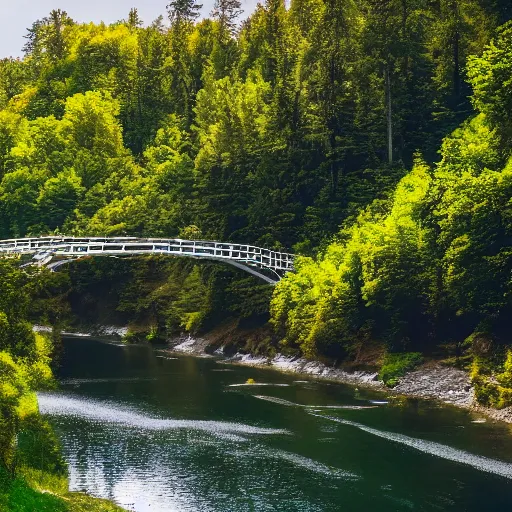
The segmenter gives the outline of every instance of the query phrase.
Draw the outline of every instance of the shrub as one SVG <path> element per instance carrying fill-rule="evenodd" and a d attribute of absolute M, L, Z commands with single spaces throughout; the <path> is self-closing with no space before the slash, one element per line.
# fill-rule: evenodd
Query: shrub
<path fill-rule="evenodd" d="M 475 397 L 479 404 L 486 406 L 496 406 L 499 401 L 500 396 L 499 387 L 494 383 L 480 376 L 475 380 L 473 381 L 475 393 Z"/>
<path fill-rule="evenodd" d="M 499 386 L 499 397 L 496 406 L 499 410 L 500 409 L 507 407 L 512 406 L 512 389 L 510 388 L 506 388 Z"/>
<path fill-rule="evenodd" d="M 134 343 L 137 341 L 135 332 L 129 329 L 123 336 L 121 341 L 128 344 L 130 343 Z"/>
<path fill-rule="evenodd" d="M 494 376 L 493 367 L 489 361 L 478 357 L 474 358 L 470 375 L 475 392 L 475 397 L 478 403 L 485 406 L 501 409 L 512 405 L 512 352 L 509 351 L 503 367 L 504 371 Z"/>
<path fill-rule="evenodd" d="M 508 350 L 506 360 L 503 369 L 504 370 L 501 374 L 497 375 L 497 379 L 500 384 L 505 387 L 512 388 L 512 350 Z"/>
<path fill-rule="evenodd" d="M 384 361 L 379 373 L 379 380 L 382 380 L 386 386 L 393 387 L 398 383 L 399 378 L 405 375 L 407 371 L 411 370 L 420 364 L 424 360 L 419 352 L 411 352 L 409 353 L 396 353 L 386 354 Z"/>

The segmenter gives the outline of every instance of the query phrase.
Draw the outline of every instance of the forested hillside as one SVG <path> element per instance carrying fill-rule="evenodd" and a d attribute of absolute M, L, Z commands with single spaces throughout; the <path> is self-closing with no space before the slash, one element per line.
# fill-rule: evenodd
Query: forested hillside
<path fill-rule="evenodd" d="M 80 24 L 58 9 L 28 29 L 23 59 L 4 58 L 0 65 L 0 238 L 59 233 L 70 235 L 130 235 L 198 238 L 251 243 L 301 254 L 296 273 L 288 275 L 275 289 L 271 305 L 272 343 L 311 356 L 355 361 L 368 344 L 380 343 L 390 352 L 436 353 L 441 345 L 452 345 L 456 358 L 473 350 L 475 376 L 495 402 L 504 399 L 501 384 L 489 391 L 487 359 L 491 351 L 498 366 L 504 361 L 511 313 L 511 225 L 512 51 L 512 9 L 508 0 L 291 0 L 269 0 L 244 18 L 239 0 L 217 0 L 209 19 L 199 19 L 199 6 L 192 0 L 173 0 L 162 17 L 147 25 L 132 8 L 126 19 L 111 25 Z M 73 263 L 69 272 L 54 277 L 41 275 L 41 286 L 33 292 L 32 315 L 59 324 L 72 308 L 85 317 L 108 300 L 124 320 L 137 319 L 148 324 L 148 340 L 184 330 L 198 332 L 233 317 L 251 319 L 260 324 L 268 320 L 271 289 L 221 267 L 152 259 L 148 260 Z"/>
<path fill-rule="evenodd" d="M 63 11 L 55 10 L 28 30 L 24 59 L 3 59 L 0 69 L 0 117 L 1 237 L 45 234 L 55 230 L 67 233 L 173 236 L 193 225 L 207 238 L 248 242 L 311 252 L 337 232 L 341 223 L 377 197 L 383 198 L 410 167 L 417 151 L 429 162 L 435 161 L 442 138 L 471 116 L 470 85 L 466 80 L 466 57 L 480 54 L 508 10 L 489 0 L 377 0 L 295 1 L 286 9 L 283 1 L 268 1 L 238 26 L 239 1 L 220 0 L 210 19 L 197 21 L 198 6 L 190 0 L 176 0 L 169 5 L 167 15 L 144 28 L 134 8 L 125 20 L 112 25 L 77 24 Z"/>

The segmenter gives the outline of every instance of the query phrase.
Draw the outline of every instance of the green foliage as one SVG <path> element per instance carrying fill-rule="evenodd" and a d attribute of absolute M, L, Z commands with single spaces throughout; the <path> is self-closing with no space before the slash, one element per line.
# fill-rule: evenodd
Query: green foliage
<path fill-rule="evenodd" d="M 59 443 L 56 435 L 49 423 L 37 414 L 31 414 L 24 419 L 21 425 L 21 429 L 17 440 L 17 463 L 25 469 L 30 468 L 55 475 L 65 476 L 67 471 L 67 467 L 61 452 Z"/>
<path fill-rule="evenodd" d="M 440 162 L 433 168 L 417 157 L 413 170 L 399 182 L 392 196 L 384 202 L 377 200 L 363 211 L 316 260 L 298 261 L 296 274 L 287 276 L 276 288 L 271 307 L 272 320 L 286 344 L 296 344 L 308 355 L 333 353 L 325 340 L 337 340 L 337 346 L 350 356 L 352 347 L 357 353 L 368 339 L 381 339 L 392 351 L 429 350 L 437 343 L 452 341 L 460 344 L 470 332 L 484 331 L 506 342 L 507 320 L 512 308 L 510 272 L 512 268 L 510 198 L 512 194 L 511 165 L 507 150 L 503 150 L 501 132 L 503 125 L 485 111 L 463 124 L 443 141 Z M 491 67 L 500 66 L 487 51 L 482 58 Z M 506 403 L 505 391 L 497 390 L 495 403 Z M 485 394 L 493 384 L 485 383 Z"/>
<path fill-rule="evenodd" d="M 503 366 L 503 372 L 497 375 L 497 379 L 500 384 L 505 387 L 512 388 L 512 350 L 509 350 L 507 353 L 506 359 Z"/>
<path fill-rule="evenodd" d="M 254 325 L 258 326 L 268 321 L 268 311 L 272 288 L 241 271 L 222 267 L 215 263 L 197 263 L 187 258 L 152 257 L 134 259 L 90 258 L 70 263 L 65 273 L 40 272 L 29 283 L 28 289 L 32 297 L 31 316 L 34 322 L 54 325 L 61 329 L 100 324 L 129 325 L 130 329 L 124 338 L 125 342 L 164 342 L 170 337 L 186 332 L 195 334 L 234 318 L 241 318 Z"/>
<path fill-rule="evenodd" d="M 318 262 L 308 259 L 297 260 L 297 273 L 289 275 L 278 284 L 272 300 L 271 311 L 274 325 L 287 334 L 285 340 L 288 344 L 298 343 L 304 352 L 310 355 L 332 351 L 334 347 L 325 347 L 335 340 L 345 352 L 350 351 L 356 339 L 365 340 L 369 331 L 383 335 L 393 349 L 403 349 L 415 341 L 411 329 L 417 330 L 420 324 L 426 324 L 423 288 L 429 285 L 421 281 L 425 271 L 421 260 L 428 242 L 426 231 L 419 219 L 422 205 L 431 183 L 429 169 L 419 161 L 414 170 L 402 180 L 387 207 L 387 216 L 371 209 L 361 215 L 346 234 L 348 241 L 331 244 Z"/>
<path fill-rule="evenodd" d="M 407 353 L 402 353 L 396 354 L 388 353 L 385 357 L 378 376 L 379 380 L 383 381 L 386 386 L 391 387 L 395 386 L 399 381 L 400 377 L 404 376 L 407 372 L 412 370 L 422 362 L 423 360 L 421 353 L 415 352 L 411 352 Z"/>
<path fill-rule="evenodd" d="M 5 510 L 11 512 L 31 512 L 35 511 L 52 512 L 120 512 L 124 510 L 108 501 L 91 497 L 85 494 L 74 492 L 68 492 L 68 483 L 66 477 L 50 471 L 43 471 L 26 466 L 21 471 L 19 476 L 14 479 L 0 467 L 0 510 Z"/>
<path fill-rule="evenodd" d="M 489 357 L 475 356 L 473 362 L 471 370 L 471 380 L 475 390 L 475 396 L 478 402 L 483 405 L 500 409 L 507 407 L 512 406 L 512 350 L 507 350 L 505 357 L 498 361 L 494 361 Z"/>
<path fill-rule="evenodd" d="M 12 262 L 0 260 L 0 285 L 2 292 L 0 296 L 0 466 L 12 473 L 16 470 L 15 442 L 22 420 L 29 415 L 37 412 L 35 390 L 52 384 L 52 373 L 50 368 L 51 356 L 53 349 L 50 339 L 38 333 L 34 334 L 26 319 L 29 296 L 24 286 L 25 276 Z"/>
<path fill-rule="evenodd" d="M 58 497 L 48 493 L 42 493 L 31 488 L 22 478 L 18 478 L 11 483 L 9 483 L 8 498 L 6 501 L 7 510 L 14 512 L 29 512 L 33 511 L 58 512 L 66 512 L 69 510 L 65 501 Z"/>
<path fill-rule="evenodd" d="M 512 406 L 512 377 L 511 366 L 512 358 L 511 351 L 508 351 L 505 362 L 503 365 L 503 372 L 498 373 L 495 366 L 487 359 L 475 356 L 471 370 L 471 379 L 474 387 L 476 400 L 483 405 L 500 409 L 507 407 Z"/>
<path fill-rule="evenodd" d="M 196 333 L 227 319 L 264 323 L 270 318 L 283 347 L 314 357 L 356 360 L 375 339 L 391 352 L 432 351 L 441 341 L 459 345 L 473 332 L 484 332 L 506 344 L 511 309 L 512 163 L 510 159 L 512 55 L 510 22 L 495 30 L 511 13 L 500 3 L 477 0 L 402 1 L 346 0 L 292 0 L 288 9 L 282 0 L 270 0 L 258 6 L 237 31 L 233 29 L 240 5 L 236 0 L 217 1 L 212 19 L 196 20 L 199 7 L 193 0 L 175 0 L 168 5 L 169 29 L 159 20 L 144 28 L 134 8 L 126 20 L 111 25 L 75 23 L 64 11 L 55 10 L 29 28 L 24 60 L 0 60 L 0 238 L 56 233 L 105 236 L 185 237 L 248 243 L 279 249 L 294 248 L 303 255 L 274 291 L 219 265 L 152 258 L 137 260 L 88 260 L 72 263 L 63 278 L 42 272 L 24 289 L 23 274 L 0 262 L 0 349 L 9 379 L 4 392 L 8 405 L 30 395 L 28 390 L 48 379 L 45 350 L 26 322 L 29 291 L 32 317 L 59 324 L 78 318 L 91 322 L 110 316 L 121 322 L 133 322 L 135 336 L 154 341 L 182 331 Z M 386 382 L 393 382 L 406 360 L 391 362 Z M 497 381 L 504 390 L 509 384 L 509 362 Z M 28 367 L 38 379 L 25 382 Z M 506 393 L 498 390 L 498 403 L 506 402 Z"/>
<path fill-rule="evenodd" d="M 33 333 L 26 319 L 30 293 L 42 285 L 40 281 L 26 283 L 27 275 L 10 262 L 3 259 L 0 263 L 0 479 L 0 510 L 24 512 L 40 511 L 57 512 L 67 512 L 85 510 L 121 510 L 104 502 L 95 502 L 92 498 L 67 493 L 66 469 L 56 437 L 48 423 L 39 416 L 35 391 L 53 385 L 53 379 L 50 364 L 54 348 L 51 338 L 39 333 Z"/>
<path fill-rule="evenodd" d="M 241 7 L 236 0 L 217 2 L 211 19 L 197 21 L 198 3 L 182 0 L 168 4 L 169 29 L 158 20 L 144 29 L 135 8 L 125 21 L 110 25 L 77 23 L 61 10 L 55 10 L 29 28 L 24 60 L 3 59 L 0 67 L 0 237 L 59 232 L 105 235 L 177 236 L 188 226 L 195 226 L 207 238 L 257 243 L 271 247 L 302 247 L 314 251 L 375 198 L 386 198 L 413 160 L 414 153 L 420 149 L 430 163 L 443 134 L 456 126 L 468 112 L 468 91 L 462 79 L 466 56 L 476 54 L 469 71 L 496 59 L 491 47 L 482 53 L 504 9 L 478 0 L 458 0 L 456 16 L 451 1 L 387 2 L 384 10 L 369 0 L 293 0 L 289 9 L 279 0 L 258 7 L 238 31 L 233 28 Z M 484 109 L 486 93 L 475 92 L 475 104 L 495 123 L 492 113 Z M 495 50 L 506 54 L 507 27 L 500 31 Z M 390 129 L 392 147 L 390 155 L 386 138 Z M 391 106 L 390 128 L 385 123 Z"/>
<path fill-rule="evenodd" d="M 474 104 L 477 109 L 487 115 L 502 137 L 504 146 L 510 142 L 512 135 L 512 122 L 510 118 L 510 113 L 512 109 L 512 94 L 510 90 L 510 77 L 512 73 L 512 62 L 510 58 L 510 49 L 512 42 L 512 23 L 508 22 L 497 30 L 497 36 L 490 45 L 488 45 L 482 55 L 476 55 L 471 57 L 468 62 L 468 76 L 474 92 L 472 99 Z M 507 157 L 511 152 L 504 147 Z"/>

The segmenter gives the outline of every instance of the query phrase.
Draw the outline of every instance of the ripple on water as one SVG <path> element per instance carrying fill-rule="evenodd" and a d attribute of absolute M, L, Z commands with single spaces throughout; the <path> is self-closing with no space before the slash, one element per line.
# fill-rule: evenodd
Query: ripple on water
<path fill-rule="evenodd" d="M 230 453 L 238 457 L 242 456 L 267 460 L 272 459 L 281 461 L 285 461 L 294 466 L 329 477 L 337 479 L 350 480 L 359 480 L 360 476 L 354 473 L 327 465 L 297 454 L 283 450 L 277 449 L 270 449 L 260 445 L 256 445 L 244 450 L 239 449 Z"/>
<path fill-rule="evenodd" d="M 287 400 L 276 397 L 261 395 L 253 395 L 254 397 L 258 399 L 263 400 L 281 405 L 295 407 L 300 407 L 300 404 L 295 403 Z"/>
<path fill-rule="evenodd" d="M 125 427 L 140 428 L 150 431 L 159 430 L 182 429 L 201 430 L 215 435 L 238 434 L 268 435 L 275 434 L 288 434 L 288 430 L 258 427 L 237 423 L 206 420 L 188 420 L 166 419 L 151 417 L 125 407 L 114 404 L 87 399 L 79 399 L 60 394 L 50 393 L 39 393 L 38 398 L 40 413 L 56 416 L 73 416 L 89 420 L 121 425 Z"/>
<path fill-rule="evenodd" d="M 439 443 L 411 437 L 401 434 L 379 430 L 356 422 L 332 417 L 315 414 L 315 416 L 323 418 L 339 423 L 355 427 L 363 431 L 388 440 L 408 446 L 419 451 L 451 461 L 467 465 L 472 467 L 478 470 L 512 479 L 512 464 L 482 456 L 477 455 L 445 445 Z"/>
<path fill-rule="evenodd" d="M 355 410 L 370 409 L 378 407 L 376 406 L 370 406 L 348 405 L 310 405 L 300 404 L 286 400 L 281 398 L 263 395 L 252 395 L 258 399 L 267 401 L 281 405 L 293 407 L 300 407 L 319 411 L 322 409 L 332 409 L 351 410 Z"/>
<path fill-rule="evenodd" d="M 304 405 L 303 407 L 307 408 L 308 409 L 312 408 L 317 409 L 335 409 L 350 410 L 354 410 L 373 409 L 378 407 L 376 406 L 368 406 L 346 405 Z"/>
<path fill-rule="evenodd" d="M 91 384 L 112 383 L 127 383 L 134 382 L 151 381 L 155 381 L 158 379 L 147 377 L 124 377 L 122 378 L 97 378 L 77 379 L 79 378 L 65 379 L 59 381 L 61 385 Z"/>
<path fill-rule="evenodd" d="M 265 386 L 282 387 L 289 387 L 290 385 L 291 384 L 281 383 L 261 383 L 255 382 L 253 383 L 241 383 L 231 384 L 227 386 L 230 387 L 261 387 Z"/>

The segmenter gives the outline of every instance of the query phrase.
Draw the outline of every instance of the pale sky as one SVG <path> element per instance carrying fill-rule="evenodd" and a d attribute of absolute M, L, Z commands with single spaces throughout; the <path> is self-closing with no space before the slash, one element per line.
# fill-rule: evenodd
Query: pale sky
<path fill-rule="evenodd" d="M 69 16 L 78 22 L 100 22 L 111 23 L 127 17 L 129 11 L 133 6 L 138 9 L 139 15 L 145 24 L 149 24 L 161 14 L 165 17 L 168 0 L 0 0 L 0 58 L 8 56 L 21 56 L 25 41 L 23 37 L 26 33 L 26 29 L 30 27 L 34 21 L 48 15 L 51 10 L 59 8 L 67 12 Z M 241 0 L 243 8 L 246 14 L 251 12 L 258 0 Z M 203 14 L 208 15 L 212 9 L 214 0 L 203 0 Z"/>

